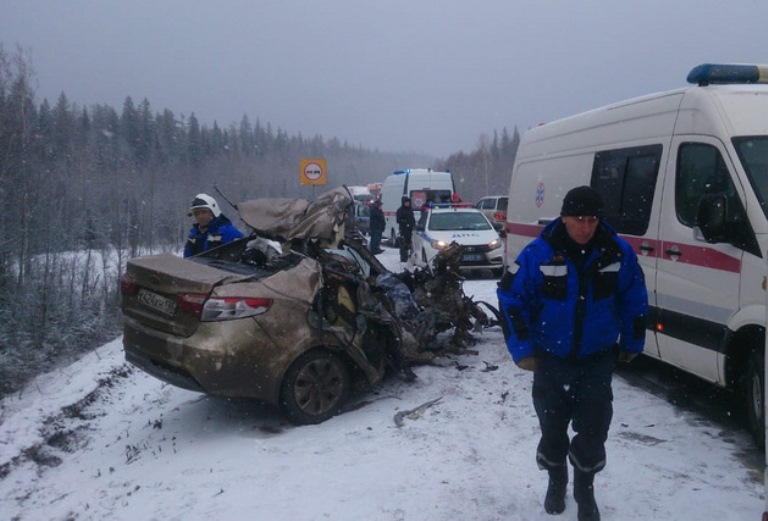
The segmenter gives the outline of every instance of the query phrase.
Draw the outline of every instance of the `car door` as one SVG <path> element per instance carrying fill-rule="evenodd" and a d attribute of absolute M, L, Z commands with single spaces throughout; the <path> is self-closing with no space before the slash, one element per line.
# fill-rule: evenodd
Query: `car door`
<path fill-rule="evenodd" d="M 732 176 L 733 165 L 720 140 L 697 136 L 695 138 L 675 137 L 672 150 L 676 150 L 674 176 L 670 175 L 664 187 L 662 215 L 659 231 L 660 250 L 657 263 L 658 346 L 661 359 L 710 381 L 716 382 L 721 378 L 718 367 L 728 333 L 727 323 L 739 305 L 740 274 L 744 251 L 731 243 L 707 243 L 695 230 L 698 206 L 702 196 L 709 194 L 726 194 L 729 212 L 743 212 L 742 200 Z"/>
<path fill-rule="evenodd" d="M 417 255 L 420 260 L 426 262 L 426 260 L 422 252 L 425 250 L 425 240 L 428 245 L 429 240 L 426 234 L 426 223 L 432 211 L 426 210 L 420 213 L 421 214 L 416 224 L 414 232 L 412 235 L 412 250 L 416 256 Z"/>

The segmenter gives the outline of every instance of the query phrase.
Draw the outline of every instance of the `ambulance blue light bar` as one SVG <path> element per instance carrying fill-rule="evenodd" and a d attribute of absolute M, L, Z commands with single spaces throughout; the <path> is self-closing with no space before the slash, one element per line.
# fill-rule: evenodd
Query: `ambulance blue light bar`
<path fill-rule="evenodd" d="M 689 73 L 687 77 L 688 83 L 704 86 L 711 84 L 735 84 L 768 83 L 768 65 L 744 64 L 702 64 L 693 68 Z"/>

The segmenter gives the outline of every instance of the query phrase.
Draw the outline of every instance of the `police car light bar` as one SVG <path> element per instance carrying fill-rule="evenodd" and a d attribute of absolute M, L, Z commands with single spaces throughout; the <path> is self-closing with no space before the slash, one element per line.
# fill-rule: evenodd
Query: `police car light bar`
<path fill-rule="evenodd" d="M 704 86 L 711 84 L 725 84 L 729 83 L 733 84 L 768 83 L 768 65 L 744 64 L 702 64 L 693 68 L 689 73 L 687 77 L 688 83 Z"/>

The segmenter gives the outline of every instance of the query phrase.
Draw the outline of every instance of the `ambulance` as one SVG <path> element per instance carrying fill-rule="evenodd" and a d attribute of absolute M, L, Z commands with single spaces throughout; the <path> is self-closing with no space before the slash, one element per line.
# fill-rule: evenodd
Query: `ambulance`
<path fill-rule="evenodd" d="M 428 203 L 451 202 L 455 197 L 456 192 L 452 174 L 448 171 L 435 171 L 430 168 L 395 170 L 382 184 L 380 195 L 382 202 L 382 210 L 385 216 L 386 226 L 383 237 L 388 238 L 391 245 L 395 244 L 398 233 L 398 226 L 396 218 L 397 209 L 401 206 L 402 197 L 406 196 L 411 199 L 411 206 L 414 211 L 416 222 L 420 219 L 422 207 Z"/>
<path fill-rule="evenodd" d="M 505 266 L 513 263 L 523 247 L 539 234 L 543 226 L 558 216 L 565 193 L 575 186 L 590 185 L 602 194 L 605 202 L 605 219 L 635 249 L 645 274 L 650 306 L 645 354 L 695 375 L 718 386 L 739 392 L 750 431 L 759 447 L 765 441 L 765 366 L 766 292 L 768 272 L 768 65 L 704 64 L 693 68 L 687 76 L 688 86 L 620 102 L 530 129 L 521 140 L 511 178 L 507 216 Z"/>

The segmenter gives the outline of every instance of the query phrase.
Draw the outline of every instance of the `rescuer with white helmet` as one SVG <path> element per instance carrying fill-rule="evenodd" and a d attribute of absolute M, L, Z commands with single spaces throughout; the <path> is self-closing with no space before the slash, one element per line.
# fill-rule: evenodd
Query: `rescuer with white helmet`
<path fill-rule="evenodd" d="M 192 256 L 242 237 L 244 236 L 221 211 L 215 199 L 203 192 L 195 196 L 189 209 L 188 216 L 194 216 L 196 222 L 192 225 L 184 251 L 184 257 Z"/>

